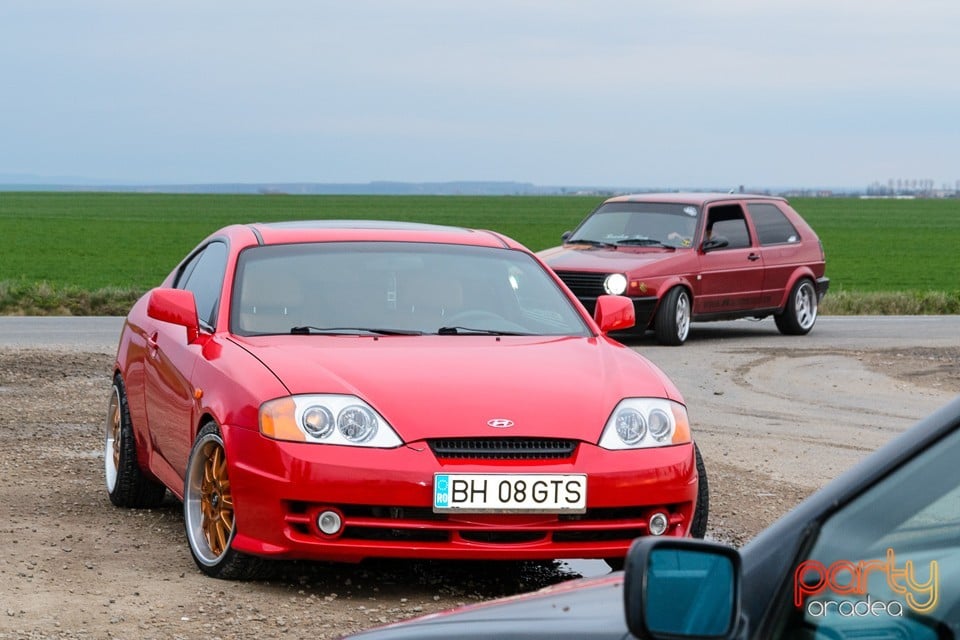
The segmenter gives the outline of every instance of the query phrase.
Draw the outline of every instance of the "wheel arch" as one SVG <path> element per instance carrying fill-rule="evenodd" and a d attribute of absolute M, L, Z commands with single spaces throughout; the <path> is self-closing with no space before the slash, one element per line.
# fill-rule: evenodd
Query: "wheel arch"
<path fill-rule="evenodd" d="M 808 266 L 800 266 L 795 269 L 787 281 L 780 300 L 777 305 L 777 309 L 780 313 L 785 309 L 793 289 L 799 280 L 806 278 L 816 284 L 816 277 L 813 271 Z"/>
<path fill-rule="evenodd" d="M 148 429 L 139 419 L 144 416 L 141 406 L 131 407 L 130 399 L 131 397 L 126 377 L 118 359 L 115 364 L 111 380 L 112 384 L 119 380 L 127 407 L 127 413 L 133 433 L 137 464 L 142 471 L 158 481 L 160 481 L 152 471 L 151 464 L 153 449 Z"/>
<path fill-rule="evenodd" d="M 666 279 L 657 288 L 657 302 L 651 318 L 651 324 L 652 324 L 666 294 L 676 286 L 681 286 L 686 290 L 690 301 L 692 312 L 695 296 L 693 285 L 688 278 L 679 276 L 674 276 Z"/>

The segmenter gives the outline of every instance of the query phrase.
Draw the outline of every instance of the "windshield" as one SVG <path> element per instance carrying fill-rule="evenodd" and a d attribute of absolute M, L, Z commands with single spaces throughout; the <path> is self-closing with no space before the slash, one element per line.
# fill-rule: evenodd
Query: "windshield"
<path fill-rule="evenodd" d="M 854 631 L 871 638 L 955 638 L 960 631 L 960 512 L 960 477 L 956 466 L 960 456 L 960 431 L 955 431 L 841 509 L 823 525 L 815 545 L 804 562 L 796 568 L 791 591 L 793 601 L 782 638 L 841 638 Z"/>
<path fill-rule="evenodd" d="M 682 204 L 635 202 L 610 202 L 602 205 L 576 229 L 566 242 L 621 246 L 661 246 L 677 248 L 692 246 L 699 216 L 698 207 Z"/>
<path fill-rule="evenodd" d="M 556 283 L 532 257 L 521 251 L 483 247 L 402 242 L 327 242 L 253 247 L 242 252 L 238 260 L 231 306 L 231 330 L 238 334 L 407 335 L 430 334 L 459 335 L 590 335 L 588 327 Z"/>

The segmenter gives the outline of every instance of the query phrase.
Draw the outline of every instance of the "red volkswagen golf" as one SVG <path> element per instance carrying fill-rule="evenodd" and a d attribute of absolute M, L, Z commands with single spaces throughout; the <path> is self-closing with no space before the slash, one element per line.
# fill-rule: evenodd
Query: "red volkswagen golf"
<path fill-rule="evenodd" d="M 218 578 L 250 578 L 261 574 L 269 557 L 355 562 L 368 557 L 487 559 L 603 558 L 617 565 L 637 535 L 704 536 L 708 510 L 707 479 L 680 393 L 655 365 L 605 335 L 634 323 L 634 305 L 624 296 L 599 296 L 592 319 L 551 271 L 516 241 L 488 231 L 390 222 L 324 221 L 230 226 L 208 237 L 130 311 L 120 338 L 105 436 L 105 482 L 112 503 L 126 508 L 158 505 L 168 490 L 182 501 L 188 547 L 201 571 Z"/>
<path fill-rule="evenodd" d="M 691 321 L 721 320 L 746 317 L 763 318 L 772 315 L 780 332 L 802 336 L 814 327 L 820 301 L 828 289 L 823 247 L 816 233 L 783 198 L 743 194 L 671 193 L 625 195 L 608 199 L 582 221 L 576 229 L 563 235 L 563 245 L 539 253 L 590 311 L 600 294 L 624 294 L 634 302 L 637 318 L 635 330 L 641 333 L 651 328 L 660 343 L 679 346 L 687 339 Z"/>

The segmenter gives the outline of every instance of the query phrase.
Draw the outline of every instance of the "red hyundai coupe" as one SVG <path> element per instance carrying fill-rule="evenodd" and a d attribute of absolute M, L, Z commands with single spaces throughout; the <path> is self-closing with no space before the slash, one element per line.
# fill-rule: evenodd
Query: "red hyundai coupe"
<path fill-rule="evenodd" d="M 494 232 L 420 224 L 370 221 L 313 221 L 229 226 L 210 235 L 130 311 L 120 337 L 105 433 L 105 483 L 113 505 L 138 508 L 158 505 L 168 490 L 182 501 L 187 541 L 196 565 L 209 576 L 238 580 L 262 575 L 271 557 L 356 562 L 369 557 L 521 560 L 600 557 L 618 566 L 636 536 L 704 536 L 708 513 L 707 478 L 680 393 L 658 367 L 605 334 L 629 327 L 635 319 L 632 301 L 622 296 L 600 296 L 592 319 L 566 287 L 535 255 L 515 241 Z"/>

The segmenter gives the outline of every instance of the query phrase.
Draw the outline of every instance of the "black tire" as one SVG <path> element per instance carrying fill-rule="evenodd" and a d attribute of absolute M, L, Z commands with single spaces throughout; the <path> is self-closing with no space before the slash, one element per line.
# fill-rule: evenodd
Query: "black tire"
<path fill-rule="evenodd" d="M 818 314 L 818 295 L 814 284 L 809 278 L 801 278 L 792 288 L 786 304 L 782 312 L 774 316 L 776 325 L 781 333 L 785 335 L 804 335 L 810 332 L 814 325 Z"/>
<path fill-rule="evenodd" d="M 106 486 L 111 503 L 118 507 L 135 508 L 150 508 L 158 506 L 162 501 L 166 492 L 165 486 L 144 473 L 140 467 L 137 459 L 136 444 L 124 384 L 118 372 L 114 378 L 105 426 L 104 467 Z"/>
<path fill-rule="evenodd" d="M 655 316 L 654 329 L 657 341 L 663 345 L 678 346 L 684 343 L 689 333 L 691 310 L 691 302 L 689 294 L 685 288 L 680 285 L 669 290 L 661 300 Z"/>
<path fill-rule="evenodd" d="M 697 502 L 692 523 L 690 529 L 690 535 L 695 538 L 704 538 L 707 530 L 709 511 L 709 487 L 706 469 L 698 446 L 694 444 L 695 459 L 698 476 L 698 491 Z"/>
<path fill-rule="evenodd" d="M 230 580 L 249 580 L 265 577 L 269 562 L 238 552 L 232 548 L 232 542 L 236 534 L 233 497 L 230 488 L 225 448 L 219 429 L 215 423 L 208 423 L 199 432 L 191 451 L 184 479 L 184 521 L 189 548 L 195 562 L 201 571 L 211 577 Z"/>

